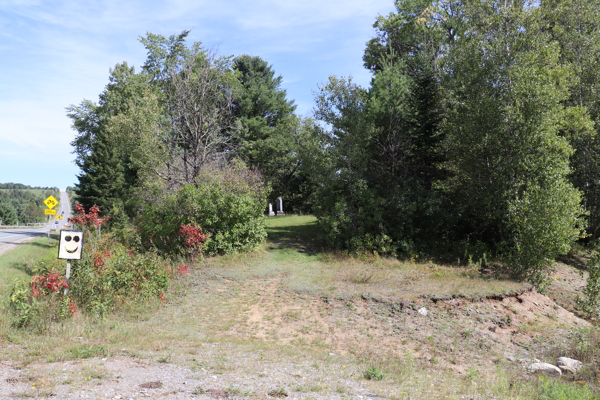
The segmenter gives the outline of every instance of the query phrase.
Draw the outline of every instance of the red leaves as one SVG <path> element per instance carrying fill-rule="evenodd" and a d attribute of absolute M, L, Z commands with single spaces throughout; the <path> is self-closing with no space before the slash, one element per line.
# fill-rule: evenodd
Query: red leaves
<path fill-rule="evenodd" d="M 201 251 L 201 246 L 203 246 L 205 241 L 209 236 L 203 233 L 203 229 L 191 224 L 189 225 L 180 225 L 180 235 L 184 240 L 184 245 L 188 254 L 189 252 L 193 259 Z M 186 270 L 187 272 L 187 265 Z"/>
<path fill-rule="evenodd" d="M 188 265 L 180 265 L 179 268 L 179 273 L 183 274 L 184 275 L 188 274 L 189 270 L 188 269 Z"/>
<path fill-rule="evenodd" d="M 74 314 L 76 311 L 77 310 L 75 301 L 73 299 L 69 299 L 68 306 L 69 311 Z"/>
<path fill-rule="evenodd" d="M 94 204 L 86 215 L 84 207 L 80 203 L 76 203 L 76 215 L 68 219 L 68 223 L 73 223 L 78 225 L 89 226 L 94 226 L 99 227 L 109 220 L 111 216 L 107 216 L 103 218 L 99 218 L 100 208 Z"/>
<path fill-rule="evenodd" d="M 38 276 L 33 276 L 31 284 L 31 292 L 33 297 L 37 297 L 43 293 L 48 294 L 52 292 L 56 292 L 63 288 L 68 288 L 68 284 L 64 278 L 60 276 L 60 271 L 51 271 L 44 275 Z"/>
<path fill-rule="evenodd" d="M 203 234 L 203 229 L 199 228 L 192 224 L 188 225 L 180 225 L 180 234 L 184 239 L 185 245 L 189 247 L 202 246 L 208 235 Z"/>

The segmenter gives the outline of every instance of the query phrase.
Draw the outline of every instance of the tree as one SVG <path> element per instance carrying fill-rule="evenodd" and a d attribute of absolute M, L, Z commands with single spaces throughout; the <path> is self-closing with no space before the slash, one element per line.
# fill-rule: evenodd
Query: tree
<path fill-rule="evenodd" d="M 572 183 L 583 192 L 583 205 L 587 213 L 589 239 L 597 240 L 600 226 L 600 137 L 597 133 L 600 128 L 600 72 L 597 67 L 600 62 L 600 8 L 595 0 L 567 1 L 545 0 L 540 2 L 540 8 L 546 24 L 545 29 L 560 46 L 560 62 L 570 65 L 577 78 L 572 81 L 570 95 L 563 103 L 571 108 L 571 114 L 564 118 L 562 133 L 569 141 L 575 152 L 571 158 L 572 173 L 570 177 Z M 580 121 L 585 121 L 585 114 L 589 114 L 588 125 L 582 125 Z M 595 123 L 596 129 L 592 126 L 591 120 Z"/>
<path fill-rule="evenodd" d="M 458 234 L 472 241 L 480 241 L 501 250 L 514 271 L 539 283 L 548 264 L 558 255 L 568 250 L 573 242 L 579 238 L 584 225 L 581 219 L 583 211 L 578 205 L 579 192 L 568 183 L 569 157 L 574 153 L 567 140 L 560 135 L 561 119 L 572 114 L 562 103 L 569 95 L 574 76 L 569 67 L 560 63 L 560 49 L 541 28 L 542 20 L 539 9 L 521 1 L 508 1 L 503 4 L 487 2 L 466 4 L 465 13 L 470 16 L 469 24 L 451 49 L 445 68 L 452 72 L 445 77 L 451 105 L 444 128 L 447 132 L 446 149 L 448 153 L 449 167 L 455 175 L 446 183 L 452 206 L 457 216 L 455 223 L 460 230 Z"/>
<path fill-rule="evenodd" d="M 81 203 L 88 208 L 95 204 L 100 205 L 102 210 L 109 212 L 114 204 L 121 207 L 130 203 L 131 189 L 137 186 L 138 182 L 137 170 L 132 167 L 130 151 L 119 143 L 116 136 L 107 131 L 108 122 L 113 116 L 125 113 L 134 105 L 139 102 L 145 91 L 151 89 L 147 76 L 136 74 L 134 67 L 130 67 L 125 63 L 115 65 L 115 69 L 110 69 L 109 83 L 100 95 L 98 105 L 86 99 L 77 106 L 72 105 L 67 108 L 68 116 L 73 120 L 73 127 L 78 133 L 72 144 L 76 158 L 75 162 L 81 169 L 83 173 L 78 176 L 79 182 L 76 186 L 76 191 L 80 198 Z M 103 160 L 96 153 L 100 153 L 107 158 Z M 133 208 L 130 204 L 129 209 Z"/>
<path fill-rule="evenodd" d="M 201 53 L 170 69 L 170 76 L 164 87 L 168 111 L 172 124 L 168 139 L 164 144 L 169 150 L 172 178 L 182 183 L 192 183 L 204 165 L 221 159 L 225 160 L 229 157 L 231 137 L 238 128 L 233 113 L 233 102 L 236 91 L 236 82 L 235 75 L 230 69 L 230 60 L 226 57 L 218 57 L 213 54 Z"/>
<path fill-rule="evenodd" d="M 0 201 L 0 224 L 5 225 L 17 225 L 17 213 L 14 207 L 12 207 L 9 203 L 4 201 Z"/>
<path fill-rule="evenodd" d="M 234 103 L 234 112 L 241 124 L 241 128 L 236 139 L 236 152 L 250 167 L 258 169 L 263 175 L 265 180 L 272 188 L 273 197 L 284 196 L 286 203 L 286 209 L 308 211 L 310 207 L 310 201 L 314 188 L 305 172 L 301 151 L 312 142 L 311 137 L 315 127 L 312 121 L 296 117 L 293 113 L 296 107 L 293 101 L 286 99 L 286 91 L 281 88 L 283 78 L 276 75 L 271 66 L 263 58 L 246 55 L 234 58 L 233 67 L 241 84 L 239 94 Z"/>
<path fill-rule="evenodd" d="M 124 186 L 124 179 L 122 158 L 122 154 L 115 142 L 110 141 L 111 136 L 103 131 L 96 135 L 93 148 L 93 152 L 85 159 L 81 167 L 82 172 L 78 176 L 79 181 L 76 185 L 76 192 L 78 197 L 78 201 L 87 208 L 97 205 L 102 210 L 109 211 L 115 206 L 122 206 Z"/>

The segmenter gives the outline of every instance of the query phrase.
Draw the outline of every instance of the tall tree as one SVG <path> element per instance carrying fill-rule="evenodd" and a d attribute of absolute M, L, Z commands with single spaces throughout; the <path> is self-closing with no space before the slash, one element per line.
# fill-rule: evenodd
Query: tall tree
<path fill-rule="evenodd" d="M 122 147 L 116 137 L 107 131 L 107 125 L 110 118 L 121 113 L 127 112 L 131 106 L 139 102 L 144 90 L 150 90 L 147 76 L 135 73 L 135 68 L 125 63 L 115 65 L 115 69 L 110 69 L 109 83 L 100 95 L 98 104 L 85 100 L 77 106 L 72 105 L 67 108 L 68 116 L 73 120 L 73 127 L 78 133 L 72 144 L 76 157 L 75 162 L 83 172 L 78 176 L 79 182 L 76 186 L 76 191 L 80 197 L 79 201 L 87 207 L 91 207 L 95 201 L 98 205 L 103 204 L 102 211 L 109 212 L 113 205 L 122 206 L 130 196 L 130 189 L 136 186 L 138 180 L 136 168 L 132 168 L 129 149 Z M 100 153 L 106 156 L 103 167 L 99 165 L 101 160 L 95 153 Z M 111 175 L 110 191 L 107 185 L 106 178 Z"/>
<path fill-rule="evenodd" d="M 579 192 L 568 183 L 569 159 L 573 152 L 567 140 L 560 135 L 561 119 L 571 112 L 562 103 L 568 97 L 574 76 L 569 67 L 559 63 L 560 48 L 542 28 L 543 21 L 539 9 L 527 1 L 507 1 L 503 3 L 487 2 L 467 2 L 465 12 L 470 19 L 449 53 L 446 69 L 451 72 L 444 77 L 452 108 L 446 117 L 447 147 L 450 166 L 455 175 L 447 183 L 461 236 L 498 247 L 516 272 L 539 283 L 543 277 L 545 268 L 558 254 L 565 253 L 579 236 L 583 227 L 582 210 L 579 206 Z"/>
<path fill-rule="evenodd" d="M 273 197 L 283 196 L 286 200 L 286 207 L 290 210 L 306 210 L 310 208 L 308 201 L 312 192 L 307 176 L 303 172 L 303 162 L 300 155 L 302 145 L 310 143 L 309 137 L 313 127 L 312 122 L 298 118 L 293 113 L 296 107 L 293 101 L 286 98 L 286 91 L 281 87 L 283 78 L 275 75 L 275 71 L 266 61 L 256 56 L 242 55 L 234 59 L 233 67 L 241 84 L 239 94 L 234 104 L 234 112 L 241 125 L 236 144 L 238 155 L 251 167 L 259 170 L 272 188 Z"/>
<path fill-rule="evenodd" d="M 568 1 L 546 0 L 540 2 L 540 8 L 546 24 L 545 29 L 560 46 L 560 59 L 562 63 L 570 65 L 577 79 L 573 79 L 569 97 L 563 102 L 571 108 L 571 114 L 564 118 L 562 132 L 576 151 L 571 159 L 572 170 L 571 182 L 583 192 L 583 204 L 587 212 L 589 239 L 597 239 L 600 232 L 600 134 L 600 72 L 597 67 L 600 62 L 600 8 L 595 0 Z M 577 122 L 582 120 L 581 114 L 589 114 L 595 124 L 596 130 L 590 124 L 583 126 Z"/>

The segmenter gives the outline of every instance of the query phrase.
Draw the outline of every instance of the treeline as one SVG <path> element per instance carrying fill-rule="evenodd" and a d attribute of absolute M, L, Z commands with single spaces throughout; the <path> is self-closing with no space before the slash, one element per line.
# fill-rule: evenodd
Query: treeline
<path fill-rule="evenodd" d="M 147 235 L 160 238 L 166 247 L 177 225 L 200 222 L 220 244 L 212 249 L 216 252 L 251 246 L 265 234 L 259 223 L 268 196 L 284 196 L 287 210 L 315 212 L 324 233 L 323 242 L 336 249 L 394 255 L 465 255 L 476 260 L 499 260 L 519 277 L 541 282 L 552 259 L 567 252 L 576 240 L 595 241 L 600 227 L 600 175 L 598 127 L 599 106 L 600 9 L 594 1 L 440 1 L 406 0 L 396 2 L 396 12 L 376 18 L 376 37 L 367 43 L 363 59 L 373 78 L 368 88 L 359 87 L 349 78 L 332 77 L 315 92 L 315 121 L 294 116 L 294 107 L 268 63 L 256 56 L 222 57 L 195 43 L 186 48 L 187 31 L 167 38 L 152 33 L 140 39 L 149 55 L 140 73 L 126 63 L 115 65 L 98 104 L 86 100 L 68 110 L 78 134 L 73 144 L 81 172 L 76 190 L 81 202 L 88 207 L 95 203 L 124 221 L 132 218 Z"/>
<path fill-rule="evenodd" d="M 28 223 L 43 222 L 46 218 L 44 211 L 45 207 L 43 202 L 45 198 L 52 195 L 59 199 L 59 188 L 43 187 L 33 187 L 17 183 L 5 183 L 0 185 L 0 225 L 23 225 Z"/>
<path fill-rule="evenodd" d="M 48 190 L 54 190 L 58 188 L 52 187 L 43 187 L 31 186 L 18 183 L 14 183 L 10 182 L 8 183 L 0 183 L 0 189 L 27 189 Z"/>

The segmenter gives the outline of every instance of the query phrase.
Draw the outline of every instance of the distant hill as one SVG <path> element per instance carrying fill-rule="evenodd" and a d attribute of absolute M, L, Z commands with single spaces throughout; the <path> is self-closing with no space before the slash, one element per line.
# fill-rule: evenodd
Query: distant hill
<path fill-rule="evenodd" d="M 53 190 L 59 190 L 58 188 L 54 187 L 42 187 L 25 185 L 20 183 L 14 183 L 11 182 L 7 183 L 0 183 L 0 189 L 32 189 Z"/>
<path fill-rule="evenodd" d="M 60 192 L 59 188 L 53 187 L 45 187 L 31 186 L 18 183 L 0 183 L 0 225 L 22 225 L 35 222 L 41 222 L 47 219 L 44 213 L 44 207 L 43 200 L 50 195 L 54 195 L 59 200 Z"/>

